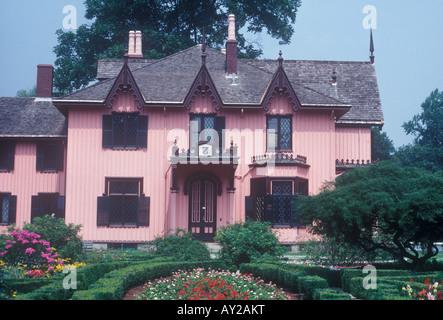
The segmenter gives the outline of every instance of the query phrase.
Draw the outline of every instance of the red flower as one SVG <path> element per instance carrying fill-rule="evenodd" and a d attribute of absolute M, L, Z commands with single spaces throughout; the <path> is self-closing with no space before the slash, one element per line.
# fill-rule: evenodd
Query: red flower
<path fill-rule="evenodd" d="M 427 281 L 424 282 L 424 284 L 428 285 L 430 282 L 429 278 L 425 280 Z"/>

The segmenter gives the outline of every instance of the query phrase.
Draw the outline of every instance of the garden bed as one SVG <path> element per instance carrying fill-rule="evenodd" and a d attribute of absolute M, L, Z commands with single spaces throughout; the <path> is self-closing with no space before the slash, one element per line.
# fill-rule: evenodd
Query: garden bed
<path fill-rule="evenodd" d="M 251 274 L 242 274 L 238 272 L 231 272 L 219 269 L 206 269 L 198 268 L 194 270 L 174 272 L 171 276 L 150 281 L 141 286 L 137 286 L 130 289 L 125 295 L 123 300 L 300 300 L 300 294 L 290 293 L 271 282 L 265 282 L 262 278 L 255 277 Z"/>

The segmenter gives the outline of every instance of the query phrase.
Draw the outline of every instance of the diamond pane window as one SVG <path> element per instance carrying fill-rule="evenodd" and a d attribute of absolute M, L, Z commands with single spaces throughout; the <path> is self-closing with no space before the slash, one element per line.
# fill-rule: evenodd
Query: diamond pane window
<path fill-rule="evenodd" d="M 148 121 L 147 116 L 140 115 L 137 113 L 115 113 L 111 115 L 103 115 L 103 131 L 102 144 L 104 148 L 147 148 L 147 131 Z"/>
<path fill-rule="evenodd" d="M 292 150 L 292 117 L 290 116 L 273 115 L 267 117 L 267 151 L 270 152 L 274 151 L 287 150 Z"/>
<path fill-rule="evenodd" d="M 141 179 L 136 178 L 132 179 L 131 178 L 125 179 L 114 179 L 110 178 L 105 182 L 107 183 L 109 198 L 109 214 L 108 219 L 109 225 L 120 226 L 133 226 L 137 224 L 138 214 L 138 207 L 139 195 L 141 192 Z"/>
<path fill-rule="evenodd" d="M 16 222 L 16 208 L 17 196 L 14 196 L 8 193 L 0 193 L 0 224 L 11 224 Z"/>

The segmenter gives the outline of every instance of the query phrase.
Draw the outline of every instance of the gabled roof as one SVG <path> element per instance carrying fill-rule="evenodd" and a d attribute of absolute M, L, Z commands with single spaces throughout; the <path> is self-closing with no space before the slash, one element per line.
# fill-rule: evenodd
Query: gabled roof
<path fill-rule="evenodd" d="M 309 97 L 313 91 L 324 97 L 324 102 L 317 94 L 315 103 L 328 104 L 332 99 L 353 106 L 339 121 L 341 123 L 363 121 L 383 122 L 383 115 L 375 68 L 375 65 L 369 62 L 337 61 L 293 60 L 285 60 L 283 64 L 285 71 L 293 86 L 300 100 L 306 102 L 310 100 Z M 270 71 L 275 69 L 275 62 L 268 60 L 243 60 L 247 63 L 255 66 L 263 70 Z M 333 85 L 332 77 L 335 70 L 336 85 Z"/>
<path fill-rule="evenodd" d="M 281 65 L 302 108 L 321 108 L 342 109 L 340 116 L 347 111 L 340 119 L 340 123 L 360 123 L 383 124 L 383 117 L 374 64 L 367 62 L 284 60 Z M 182 106 L 202 66 L 202 45 L 197 45 L 159 60 L 128 60 L 128 66 L 147 105 L 171 105 Z M 257 60 L 239 59 L 237 78 L 233 79 L 227 76 L 225 69 L 226 55 L 219 51 L 207 48 L 205 65 L 224 107 L 262 107 L 270 86 L 279 64 L 278 60 Z M 123 60 L 99 60 L 98 77 L 103 80 L 91 86 L 56 100 L 55 104 L 59 106 L 71 103 L 103 103 L 111 90 L 123 65 Z M 337 79 L 334 84 L 332 77 L 334 71 Z"/>
<path fill-rule="evenodd" d="M 50 98 L 32 98 L 10 97 L 0 97 L 0 138 L 18 138 L 23 139 L 34 138 L 66 138 L 67 134 L 67 125 L 65 117 L 61 113 L 53 104 Z"/>

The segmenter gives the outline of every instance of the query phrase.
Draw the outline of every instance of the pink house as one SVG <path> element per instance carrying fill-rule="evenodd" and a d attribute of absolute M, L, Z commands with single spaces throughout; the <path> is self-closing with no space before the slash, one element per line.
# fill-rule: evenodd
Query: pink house
<path fill-rule="evenodd" d="M 370 62 L 328 61 L 288 61 L 276 52 L 277 60 L 251 60 L 237 59 L 234 19 L 231 15 L 226 48 L 222 52 L 209 48 L 203 43 L 159 60 L 145 60 L 141 53 L 141 33 L 130 31 L 128 52 L 122 60 L 99 60 L 96 84 L 60 98 L 1 98 L 0 168 L 0 199 L 2 203 L 2 229 L 9 223 L 20 224 L 42 214 L 54 213 L 75 224 L 82 224 L 82 238 L 97 247 L 111 244 L 136 245 L 146 243 L 167 230 L 185 229 L 204 241 L 212 241 L 218 227 L 249 218 L 271 222 L 282 243 L 296 243 L 305 240 L 306 228 L 292 205 L 300 195 L 311 195 L 319 192 L 323 184 L 345 171 L 358 165 L 368 165 L 371 160 L 371 127 L 384 125 L 372 51 Z"/>

